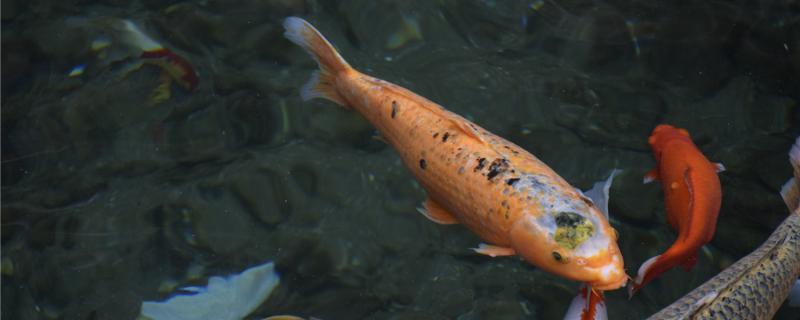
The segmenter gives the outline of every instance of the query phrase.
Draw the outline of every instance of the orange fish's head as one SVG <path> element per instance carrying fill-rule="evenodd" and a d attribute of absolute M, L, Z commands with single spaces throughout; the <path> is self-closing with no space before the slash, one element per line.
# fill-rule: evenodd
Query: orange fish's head
<path fill-rule="evenodd" d="M 651 147 L 655 153 L 659 153 L 665 144 L 671 141 L 678 140 L 683 140 L 691 142 L 690 136 L 687 130 L 680 128 L 675 127 L 667 124 L 661 124 L 656 127 L 648 139 L 648 143 Z"/>
<path fill-rule="evenodd" d="M 528 262 L 546 271 L 571 280 L 583 282 L 597 290 L 611 290 L 620 288 L 626 284 L 628 277 L 624 270 L 623 259 L 616 242 L 616 232 L 608 223 L 605 217 L 594 205 L 581 203 L 573 206 L 562 207 L 556 206 L 550 211 L 539 215 L 526 215 L 516 222 L 510 232 L 511 244 L 515 251 Z"/>

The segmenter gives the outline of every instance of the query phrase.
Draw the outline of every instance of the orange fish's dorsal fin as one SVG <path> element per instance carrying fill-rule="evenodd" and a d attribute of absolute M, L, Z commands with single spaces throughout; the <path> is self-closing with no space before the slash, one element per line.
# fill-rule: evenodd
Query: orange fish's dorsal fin
<path fill-rule="evenodd" d="M 478 248 L 473 248 L 472 250 L 480 254 L 486 255 L 491 257 L 506 256 L 511 256 L 516 255 L 515 249 L 508 247 L 504 247 L 481 243 Z"/>
<path fill-rule="evenodd" d="M 291 41 L 304 49 L 318 64 L 320 69 L 312 73 L 311 77 L 301 90 L 301 99 L 308 100 L 315 98 L 324 98 L 332 101 L 348 109 L 348 102 L 340 95 L 335 87 L 336 78 L 339 73 L 348 71 L 353 69 L 340 55 L 327 39 L 309 23 L 301 18 L 293 17 L 289 17 L 284 20 L 283 24 L 285 31 L 284 36 Z"/>
<path fill-rule="evenodd" d="M 430 220 L 439 224 L 449 225 L 452 224 L 458 224 L 459 222 L 456 217 L 449 212 L 433 200 L 429 198 L 423 203 L 423 208 L 417 208 L 418 211 Z"/>
<path fill-rule="evenodd" d="M 652 169 L 646 173 L 643 179 L 643 184 L 647 184 L 651 182 L 660 180 L 658 170 L 658 168 L 654 168 Z"/>

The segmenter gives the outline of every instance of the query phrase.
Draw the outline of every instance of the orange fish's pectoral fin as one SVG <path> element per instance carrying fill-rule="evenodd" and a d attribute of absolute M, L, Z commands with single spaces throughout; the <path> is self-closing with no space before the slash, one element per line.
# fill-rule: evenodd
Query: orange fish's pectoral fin
<path fill-rule="evenodd" d="M 436 223 L 441 224 L 447 225 L 454 224 L 458 224 L 459 222 L 456 217 L 449 212 L 433 200 L 429 198 L 423 203 L 423 207 L 417 209 L 418 211 L 430 220 Z"/>
<path fill-rule="evenodd" d="M 686 272 L 690 271 L 696 264 L 698 259 L 697 254 L 694 254 L 688 258 L 681 263 L 681 265 Z"/>
<path fill-rule="evenodd" d="M 380 132 L 376 131 L 371 137 L 373 140 L 382 142 L 386 144 L 388 144 L 388 142 Z"/>
<path fill-rule="evenodd" d="M 658 181 L 660 179 L 658 171 L 658 168 L 654 168 L 646 173 L 643 179 L 643 184 L 647 184 L 654 181 Z"/>
<path fill-rule="evenodd" d="M 726 170 L 725 166 L 721 163 L 717 162 L 712 164 L 716 167 L 716 171 L 717 173 L 724 172 Z"/>
<path fill-rule="evenodd" d="M 481 243 L 478 248 L 472 248 L 473 251 L 480 254 L 487 255 L 491 257 L 506 256 L 512 256 L 517 254 L 513 248 L 492 245 Z"/>

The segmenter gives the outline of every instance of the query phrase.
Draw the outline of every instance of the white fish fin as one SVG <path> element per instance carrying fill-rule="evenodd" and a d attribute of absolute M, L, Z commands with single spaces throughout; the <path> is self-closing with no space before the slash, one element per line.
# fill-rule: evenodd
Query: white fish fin
<path fill-rule="evenodd" d="M 650 258 L 643 263 L 638 270 L 636 278 L 633 281 L 633 283 L 628 289 L 629 298 L 632 297 L 635 292 L 640 288 L 645 276 L 649 270 L 652 265 L 656 262 L 660 255 L 655 256 Z"/>
<path fill-rule="evenodd" d="M 790 162 L 794 170 L 794 174 L 796 179 L 800 180 L 800 137 L 798 137 L 790 150 L 789 154 L 790 158 Z"/>
<path fill-rule="evenodd" d="M 791 290 L 788 298 L 788 302 L 789 306 L 796 307 L 800 307 L 800 279 L 798 279 Z"/>
<path fill-rule="evenodd" d="M 659 172 L 657 168 L 655 168 L 647 172 L 643 178 L 643 184 L 647 184 L 656 181 L 660 180 L 659 176 Z"/>
<path fill-rule="evenodd" d="M 565 315 L 563 320 L 584 320 L 588 319 L 593 320 L 608 320 L 605 302 L 602 298 L 598 301 L 592 301 L 590 302 L 595 303 L 595 313 L 593 318 L 586 318 L 583 314 L 589 305 L 590 301 L 587 301 L 587 297 L 589 297 L 592 289 L 586 286 L 581 286 L 577 295 L 573 298 Z"/>
<path fill-rule="evenodd" d="M 239 274 L 230 276 L 225 278 L 216 276 L 210 277 L 206 287 L 188 287 L 184 289 L 195 293 L 191 295 L 176 295 L 163 302 L 156 302 L 146 301 L 142 303 L 141 311 L 142 315 L 154 320 L 169 319 L 181 320 L 186 319 L 242 319 L 254 310 L 266 299 L 279 283 L 279 276 L 274 270 L 274 264 L 272 262 L 250 268 Z"/>
<path fill-rule="evenodd" d="M 782 186 L 781 195 L 789 209 L 793 212 L 800 206 L 800 137 L 798 137 L 789 152 L 790 162 L 793 168 L 794 173 L 794 177 Z"/>
<path fill-rule="evenodd" d="M 320 70 L 314 72 L 309 80 L 302 88 L 300 93 L 303 100 L 309 100 L 315 98 L 324 98 L 332 101 L 344 107 L 348 106 L 346 99 L 339 94 L 335 86 L 336 78 L 339 73 L 345 72 L 353 70 L 324 36 L 308 22 L 298 17 L 289 17 L 284 20 L 283 25 L 286 31 L 284 35 L 287 39 L 301 47 L 317 62 Z"/>
<path fill-rule="evenodd" d="M 508 247 L 504 247 L 481 243 L 478 248 L 472 248 L 473 251 L 480 254 L 487 255 L 491 257 L 506 256 L 511 256 L 516 255 L 515 249 Z"/>
<path fill-rule="evenodd" d="M 790 211 L 794 211 L 800 204 L 800 192 L 796 178 L 791 178 L 783 185 L 780 192 L 781 196 L 786 204 Z"/>
<path fill-rule="evenodd" d="M 123 32 L 123 41 L 136 48 L 143 51 L 155 51 L 165 49 L 162 45 L 144 33 L 135 23 L 130 20 L 124 19 L 126 20 L 121 20 Z"/>
<path fill-rule="evenodd" d="M 609 212 L 608 208 L 610 187 L 612 183 L 614 178 L 621 170 L 617 169 L 613 169 L 610 174 L 606 180 L 597 182 L 588 190 L 583 193 L 586 196 L 590 198 L 597 208 L 601 210 L 605 215 L 607 220 L 609 217 Z"/>
<path fill-rule="evenodd" d="M 726 171 L 726 167 L 721 163 L 717 162 L 718 163 L 713 163 L 716 168 L 716 172 L 718 173 Z"/>

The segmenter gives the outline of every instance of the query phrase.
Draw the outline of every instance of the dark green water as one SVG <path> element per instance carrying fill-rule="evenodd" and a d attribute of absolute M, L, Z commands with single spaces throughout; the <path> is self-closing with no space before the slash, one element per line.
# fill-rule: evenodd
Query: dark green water
<path fill-rule="evenodd" d="M 606 295 L 611 319 L 642 319 L 669 304 L 758 246 L 788 213 L 777 191 L 791 175 L 786 153 L 800 130 L 800 6 L 781 2 L 714 1 L 673 4 L 621 1 L 539 1 L 204 1 L 7 1 L 2 2 L 2 313 L 4 319 L 135 319 L 142 301 L 165 299 L 173 286 L 203 285 L 208 276 L 236 273 L 252 265 L 275 260 L 282 283 L 250 318 L 286 313 L 328 319 L 560 319 L 579 285 L 539 271 L 516 258 L 487 258 L 468 251 L 481 241 L 462 227 L 436 225 L 415 212 L 425 194 L 401 164 L 395 151 L 373 138 L 375 131 L 361 118 L 326 101 L 301 102 L 297 92 L 315 66 L 312 60 L 282 37 L 281 19 L 292 14 L 308 19 L 336 45 L 350 64 L 362 71 L 409 88 L 531 151 L 574 185 L 585 190 L 615 167 L 624 170 L 612 188 L 610 210 L 629 274 L 634 274 L 644 260 L 668 248 L 675 234 L 666 226 L 660 185 L 641 185 L 641 177 L 655 164 L 645 140 L 654 126 L 664 122 L 687 128 L 707 157 L 728 167 L 721 175 L 723 201 L 716 235 L 692 271 L 672 270 L 628 300 L 622 289 Z M 132 19 L 156 40 L 187 59 L 199 76 L 199 86 L 191 92 L 173 84 L 171 97 L 157 105 L 147 101 L 158 82 L 160 69 L 150 64 L 127 74 L 134 57 L 111 59 L 91 50 L 92 41 L 108 32 L 105 20 Z M 784 306 L 776 318 L 789 319 L 799 311 Z M 78 64 L 88 65 L 81 76 L 66 76 Z M 419 37 L 401 36 L 417 24 Z"/>

